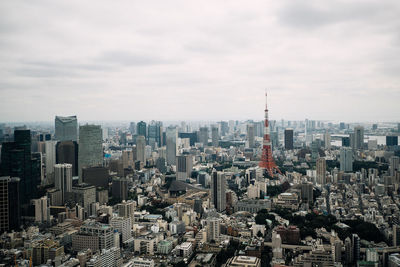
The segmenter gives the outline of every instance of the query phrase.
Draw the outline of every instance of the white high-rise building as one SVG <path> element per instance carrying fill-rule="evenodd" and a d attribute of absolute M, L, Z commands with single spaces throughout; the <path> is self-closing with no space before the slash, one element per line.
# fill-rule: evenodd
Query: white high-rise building
<path fill-rule="evenodd" d="M 168 165 L 176 165 L 177 145 L 178 134 L 177 131 L 176 127 L 171 127 L 171 126 L 166 129 L 166 160 Z"/>
<path fill-rule="evenodd" d="M 62 199 L 62 203 L 65 203 L 65 193 L 68 192 L 72 192 L 72 164 L 56 164 L 55 166 L 54 164 L 55 174 L 55 188 L 60 190 L 61 191 Z"/>
<path fill-rule="evenodd" d="M 36 199 L 32 200 L 33 204 L 35 208 L 35 222 L 43 223 L 44 222 L 49 222 L 50 220 L 50 213 L 49 209 L 48 200 L 47 196 L 44 196 L 39 199 Z"/>
<path fill-rule="evenodd" d="M 226 181 L 225 174 L 222 172 L 218 172 L 214 171 L 212 174 L 211 189 L 211 202 L 219 213 L 226 209 L 226 195 L 225 190 L 226 192 Z"/>
<path fill-rule="evenodd" d="M 211 217 L 209 218 L 207 218 L 207 241 L 210 242 L 211 240 L 218 241 L 219 241 L 220 235 L 220 220 L 219 218 Z"/>
<path fill-rule="evenodd" d="M 118 217 L 113 217 L 110 223 L 112 227 L 120 233 L 122 238 L 122 242 L 125 242 L 132 238 L 131 230 L 132 228 L 131 220 L 130 218 Z"/>

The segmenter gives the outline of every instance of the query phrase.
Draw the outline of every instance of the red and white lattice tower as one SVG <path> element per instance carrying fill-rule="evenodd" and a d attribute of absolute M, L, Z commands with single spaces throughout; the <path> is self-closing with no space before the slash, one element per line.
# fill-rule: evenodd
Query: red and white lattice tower
<path fill-rule="evenodd" d="M 274 176 L 274 170 L 280 173 L 281 173 L 279 169 L 275 163 L 272 156 L 272 150 L 270 137 L 269 122 L 268 118 L 267 97 L 267 93 L 265 93 L 266 99 L 265 115 L 264 128 L 263 146 L 261 159 L 259 163 L 259 167 L 263 168 L 268 172 L 270 176 Z"/>

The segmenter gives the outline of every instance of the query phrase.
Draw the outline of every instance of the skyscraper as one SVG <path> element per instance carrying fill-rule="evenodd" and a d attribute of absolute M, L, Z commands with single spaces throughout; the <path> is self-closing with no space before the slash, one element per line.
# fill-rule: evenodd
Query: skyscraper
<path fill-rule="evenodd" d="M 219 133 L 218 126 L 214 125 L 213 125 L 211 129 L 212 135 L 212 146 L 214 147 L 218 147 L 219 145 Z"/>
<path fill-rule="evenodd" d="M 324 135 L 324 145 L 326 149 L 330 149 L 331 147 L 331 137 L 329 132 L 328 131 L 327 129 Z"/>
<path fill-rule="evenodd" d="M 40 170 L 41 166 L 38 162 L 38 158 L 32 156 L 31 149 L 31 137 L 30 130 L 14 130 L 14 142 L 6 142 L 2 144 L 0 171 L 1 176 L 20 177 L 20 189 L 19 187 L 20 198 L 19 198 L 21 206 L 29 204 L 31 199 L 36 198 L 37 191 L 37 187 L 40 181 Z"/>
<path fill-rule="evenodd" d="M 207 218 L 207 241 L 210 242 L 211 240 L 218 241 L 219 241 L 220 235 L 220 220 L 219 218 L 211 217 L 209 218 Z"/>
<path fill-rule="evenodd" d="M 208 146 L 208 139 L 209 135 L 208 131 L 208 127 L 200 127 L 199 134 L 199 139 L 198 137 L 199 142 L 203 144 L 204 147 Z"/>
<path fill-rule="evenodd" d="M 252 123 L 248 123 L 247 126 L 247 135 L 248 147 L 250 148 L 254 148 L 255 144 L 255 133 L 254 124 Z"/>
<path fill-rule="evenodd" d="M 45 161 L 46 171 L 46 175 L 47 179 L 49 179 L 53 177 L 54 171 L 54 166 L 56 163 L 56 143 L 58 142 L 54 141 L 50 140 L 51 141 L 45 141 L 46 160 Z"/>
<path fill-rule="evenodd" d="M 353 169 L 353 152 L 351 148 L 343 147 L 340 150 L 340 170 L 346 172 L 351 172 Z"/>
<path fill-rule="evenodd" d="M 73 165 L 65 163 L 67 164 L 57 164 L 54 166 L 55 172 L 55 188 L 61 191 L 62 199 L 62 203 L 65 203 L 65 193 L 70 192 L 72 192 L 72 166 Z"/>
<path fill-rule="evenodd" d="M 386 136 L 386 146 L 398 146 L 398 136 Z"/>
<path fill-rule="evenodd" d="M 176 127 L 171 127 L 171 126 L 166 129 L 166 155 L 167 153 L 166 160 L 168 165 L 175 165 L 176 163 L 177 143 L 177 136 L 178 136 Z"/>
<path fill-rule="evenodd" d="M 78 145 L 76 141 L 61 141 L 56 144 L 56 163 L 59 164 L 63 163 L 67 163 L 72 165 L 72 175 L 74 176 L 78 176 Z"/>
<path fill-rule="evenodd" d="M 148 127 L 148 143 L 154 150 L 155 148 L 156 143 L 158 148 L 159 147 L 162 146 L 162 122 L 158 121 L 152 121 Z"/>
<path fill-rule="evenodd" d="M 78 139 L 77 117 L 75 116 L 61 117 L 63 116 L 56 116 L 55 119 L 55 138 L 60 141 L 77 141 Z"/>
<path fill-rule="evenodd" d="M 145 152 L 146 141 L 145 140 L 145 136 L 140 135 L 140 136 L 137 137 L 136 142 L 136 146 L 137 160 L 138 160 L 144 164 L 146 163 Z"/>
<path fill-rule="evenodd" d="M 211 189 L 211 202 L 219 213 L 226 209 L 226 195 L 225 191 L 226 187 L 226 181 L 225 174 L 222 172 L 218 172 L 214 171 L 212 174 Z"/>
<path fill-rule="evenodd" d="M 354 129 L 354 133 L 350 135 L 350 139 L 351 147 L 354 149 L 363 149 L 364 143 L 364 127 L 360 126 L 356 126 Z"/>
<path fill-rule="evenodd" d="M 85 167 L 98 166 L 102 166 L 103 162 L 102 134 L 101 126 L 97 125 L 84 125 L 79 127 L 79 141 L 78 162 L 79 178 L 82 183 L 82 168 Z"/>
<path fill-rule="evenodd" d="M 0 177 L 0 233 L 3 233 L 4 231 L 19 230 L 21 224 L 20 222 L 21 216 L 20 216 L 19 193 L 19 187 L 20 179 L 15 177 L 11 178 L 9 176 Z"/>
<path fill-rule="evenodd" d="M 193 167 L 193 159 L 192 155 L 184 154 L 186 155 L 181 155 L 177 156 L 177 174 L 176 178 L 177 180 L 186 181 L 186 179 L 190 178 Z"/>
<path fill-rule="evenodd" d="M 326 162 L 325 158 L 318 158 L 316 162 L 316 170 L 317 180 L 317 184 L 321 185 L 325 185 L 326 181 Z"/>
<path fill-rule="evenodd" d="M 147 138 L 147 126 L 146 122 L 142 121 L 141 121 L 137 123 L 137 135 L 142 136 L 144 136 L 146 140 Z"/>
<path fill-rule="evenodd" d="M 389 175 L 394 177 L 396 175 L 396 171 L 400 171 L 400 158 L 397 156 L 392 156 L 389 160 Z"/>
<path fill-rule="evenodd" d="M 129 131 L 130 131 L 132 135 L 136 134 L 136 123 L 134 122 L 130 122 L 130 124 Z"/>
<path fill-rule="evenodd" d="M 284 137 L 285 143 L 284 141 L 285 149 L 288 150 L 292 150 L 294 148 L 293 143 L 294 143 L 293 138 L 293 129 L 287 128 L 284 132 Z"/>

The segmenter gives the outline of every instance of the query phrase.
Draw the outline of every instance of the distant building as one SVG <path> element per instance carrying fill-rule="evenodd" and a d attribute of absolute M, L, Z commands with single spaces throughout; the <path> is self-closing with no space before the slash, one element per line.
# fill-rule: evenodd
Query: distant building
<path fill-rule="evenodd" d="M 226 183 L 225 174 L 222 172 L 216 172 L 216 171 L 212 173 L 211 190 L 211 202 L 219 213 L 226 209 L 226 192 L 225 194 L 226 188 Z"/>
<path fill-rule="evenodd" d="M 177 144 L 177 131 L 176 127 L 168 127 L 166 130 L 166 157 L 167 165 L 176 165 Z"/>
<path fill-rule="evenodd" d="M 208 146 L 208 139 L 209 135 L 208 131 L 208 127 L 200 127 L 199 134 L 199 139 L 198 137 L 199 142 L 203 144 L 204 147 Z"/>
<path fill-rule="evenodd" d="M 350 147 L 350 137 L 342 137 L 342 147 Z"/>
<path fill-rule="evenodd" d="M 84 167 L 103 166 L 103 158 L 102 135 L 102 128 L 98 125 L 84 125 L 79 127 L 79 147 L 78 158 L 79 178 L 82 182 L 82 168 Z"/>
<path fill-rule="evenodd" d="M 128 197 L 128 180 L 125 178 L 113 178 L 112 183 L 112 194 L 113 198 L 114 198 L 122 200 L 126 200 Z"/>
<path fill-rule="evenodd" d="M 78 176 L 78 145 L 76 141 L 61 141 L 56 144 L 56 163 L 58 164 L 67 163 L 72 165 L 72 175 L 74 176 Z"/>
<path fill-rule="evenodd" d="M 75 116 L 61 117 L 63 116 L 56 116 L 55 119 L 55 139 L 59 141 L 78 141 L 78 128 L 77 117 Z"/>
<path fill-rule="evenodd" d="M 352 172 L 353 170 L 353 152 L 351 148 L 342 147 L 340 150 L 340 171 L 348 172 Z"/>
<path fill-rule="evenodd" d="M 20 212 L 19 193 L 19 189 L 20 179 L 13 177 L 5 176 L 0 178 L 0 213 L 0 233 L 3 233 L 5 231 L 11 232 L 12 230 L 16 231 L 20 230 L 21 223 L 20 221 L 21 217 Z"/>
<path fill-rule="evenodd" d="M 82 169 L 82 176 L 83 182 L 97 187 L 108 188 L 109 180 L 109 173 L 108 168 L 99 166 L 95 167 L 86 167 Z"/>
<path fill-rule="evenodd" d="M 364 127 L 360 126 L 356 126 L 354 129 L 354 133 L 350 135 L 350 139 L 351 147 L 354 149 L 363 149 L 364 143 Z"/>
<path fill-rule="evenodd" d="M 386 136 L 386 146 L 398 146 L 398 136 Z"/>
<path fill-rule="evenodd" d="M 316 162 L 316 170 L 317 180 L 317 184 L 321 185 L 325 185 L 326 183 L 326 162 L 325 158 L 318 158 Z"/>
<path fill-rule="evenodd" d="M 136 151 L 137 155 L 136 156 L 137 160 L 144 164 L 146 164 L 145 149 L 146 143 L 145 136 L 140 135 L 140 136 L 137 137 L 136 142 Z"/>
<path fill-rule="evenodd" d="M 55 188 L 61 191 L 61 202 L 65 204 L 66 196 L 65 198 L 66 193 L 72 192 L 72 165 L 70 164 L 57 164 L 54 166 L 55 172 Z"/>
<path fill-rule="evenodd" d="M 288 150 L 292 150 L 294 147 L 294 137 L 293 139 L 294 134 L 293 129 L 288 129 L 290 128 L 286 129 L 285 129 L 284 133 L 284 137 L 285 143 L 284 141 L 285 149 Z"/>
<path fill-rule="evenodd" d="M 247 126 L 247 135 L 248 147 L 250 148 L 254 148 L 255 146 L 255 133 L 254 124 L 252 123 L 248 123 Z"/>
<path fill-rule="evenodd" d="M 46 222 L 50 222 L 50 213 L 48 200 L 47 196 L 45 196 L 39 199 L 33 199 L 32 202 L 34 206 L 35 210 L 35 222 L 43 223 Z"/>
<path fill-rule="evenodd" d="M 193 167 L 193 159 L 192 155 L 189 154 L 189 155 L 186 154 L 184 155 L 177 156 L 177 177 L 176 175 L 177 180 L 186 181 L 186 179 L 190 178 Z"/>
<path fill-rule="evenodd" d="M 137 135 L 140 136 L 144 136 L 146 140 L 147 136 L 147 126 L 146 122 L 142 121 L 141 121 L 137 123 Z"/>
<path fill-rule="evenodd" d="M 212 240 L 218 242 L 220 238 L 220 220 L 219 218 L 211 217 L 209 218 L 207 218 L 207 241 L 209 242 Z"/>
<path fill-rule="evenodd" d="M 219 130 L 217 126 L 215 125 L 214 124 L 211 128 L 212 142 L 212 146 L 214 147 L 218 147 L 219 145 Z"/>

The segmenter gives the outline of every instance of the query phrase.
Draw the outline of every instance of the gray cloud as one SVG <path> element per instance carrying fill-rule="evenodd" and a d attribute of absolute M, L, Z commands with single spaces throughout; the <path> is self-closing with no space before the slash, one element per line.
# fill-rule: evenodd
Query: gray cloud
<path fill-rule="evenodd" d="M 400 92 L 400 33 L 400 2 L 372 0 L 362 1 L 260 1 L 210 1 L 194 2 L 181 0 L 163 1 L 120 1 L 113 3 L 101 0 L 84 2 L 76 0 L 64 1 L 39 0 L 34 2 L 5 0 L 0 3 L 0 121 L 52 120 L 55 114 L 77 114 L 81 120 L 117 119 L 126 120 L 176 120 L 263 119 L 264 89 L 268 87 L 271 118 L 299 119 L 368 120 L 398 120 L 400 113 L 397 102 Z"/>

